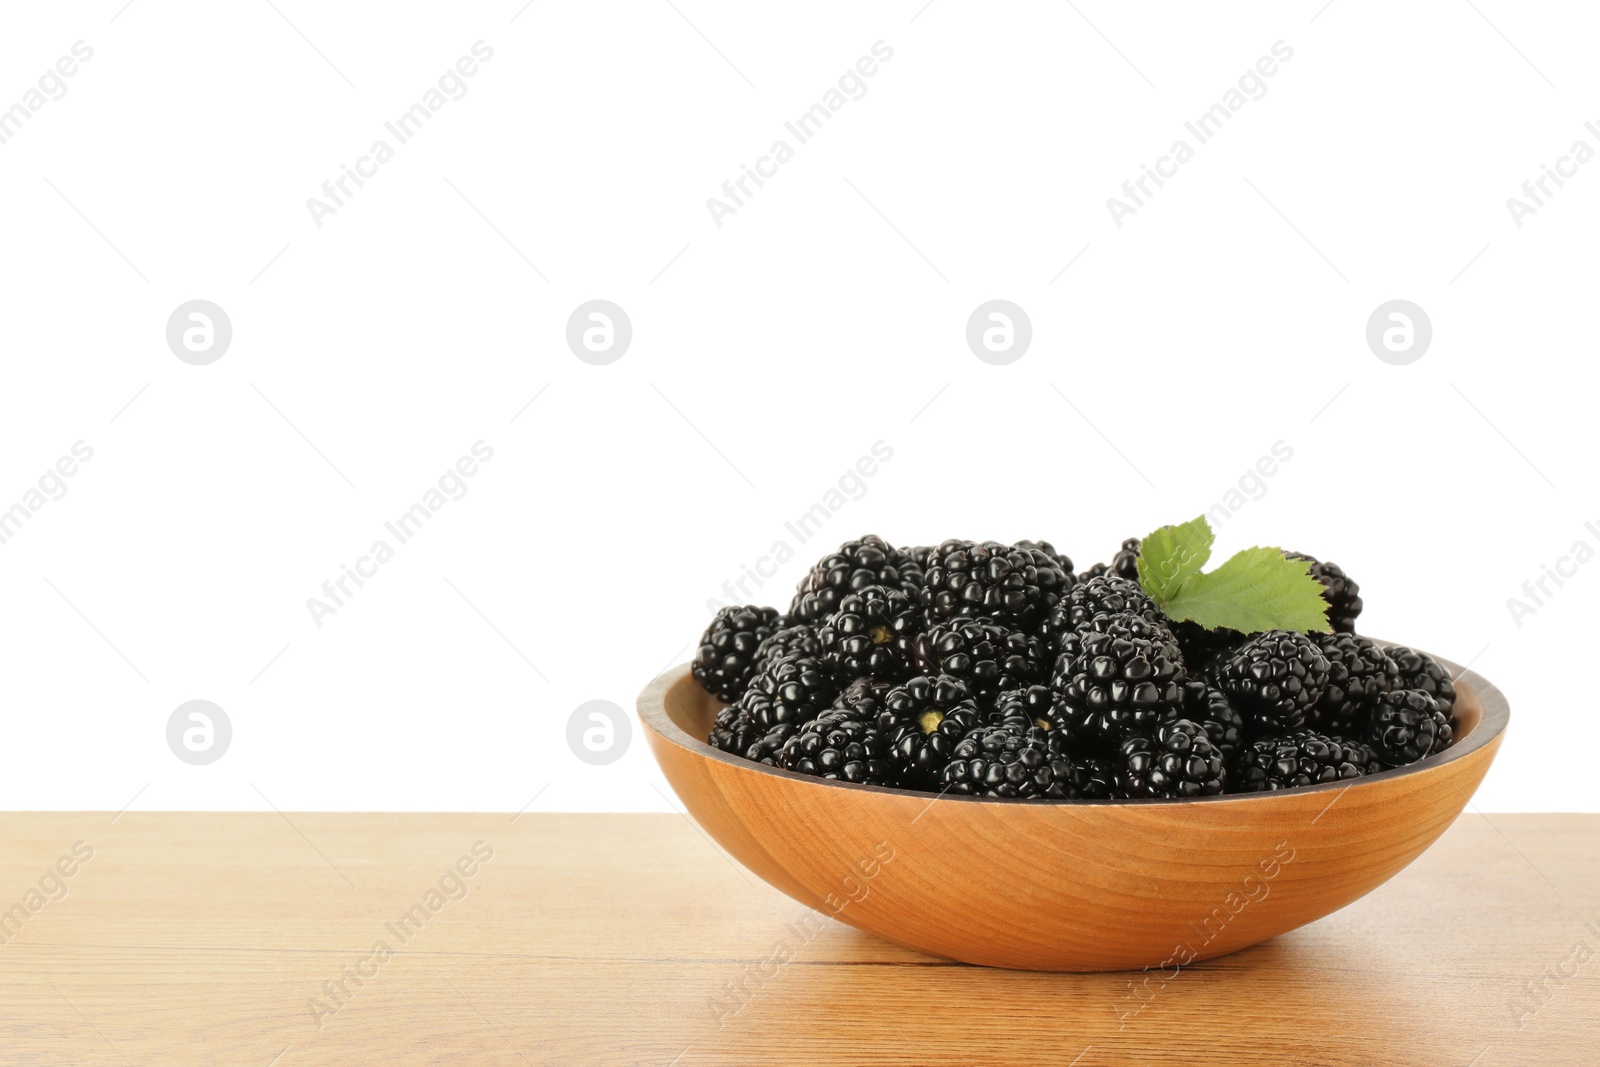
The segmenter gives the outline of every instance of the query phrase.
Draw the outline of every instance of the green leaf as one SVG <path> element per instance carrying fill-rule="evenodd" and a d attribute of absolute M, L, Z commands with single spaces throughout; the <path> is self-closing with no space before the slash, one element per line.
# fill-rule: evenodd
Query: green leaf
<path fill-rule="evenodd" d="M 1277 547 L 1255 547 L 1238 552 L 1211 573 L 1194 573 L 1166 598 L 1155 597 L 1170 618 L 1192 621 L 1208 629 L 1224 627 L 1250 634 L 1270 629 L 1330 632 L 1322 584 L 1308 574 L 1308 561 L 1287 559 Z"/>
<path fill-rule="evenodd" d="M 1140 584 L 1157 602 L 1163 602 L 1175 594 L 1185 581 L 1199 572 L 1210 557 L 1214 535 L 1205 516 L 1201 515 L 1185 523 L 1162 527 L 1143 538 L 1136 562 Z"/>

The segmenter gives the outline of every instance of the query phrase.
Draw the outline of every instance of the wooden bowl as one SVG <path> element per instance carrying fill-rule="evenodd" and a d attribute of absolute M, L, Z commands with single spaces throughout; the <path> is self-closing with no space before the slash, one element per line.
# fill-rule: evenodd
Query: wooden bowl
<path fill-rule="evenodd" d="M 1328 915 L 1388 880 L 1425 850 L 1463 810 L 1498 750 L 1509 716 L 1502 694 L 1480 677 L 1445 663 L 1457 675 L 1459 738 L 1451 748 L 1416 764 L 1355 780 L 1289 791 L 1185 800 L 1014 802 L 907 792 L 808 777 L 725 754 L 704 742 L 719 704 L 695 683 L 686 664 L 666 671 L 639 695 L 639 712 L 656 759 L 689 812 L 730 854 L 772 885 L 811 908 L 910 949 L 967 963 L 1028 970 L 1087 971 L 1175 967 L 1239 950 Z"/>

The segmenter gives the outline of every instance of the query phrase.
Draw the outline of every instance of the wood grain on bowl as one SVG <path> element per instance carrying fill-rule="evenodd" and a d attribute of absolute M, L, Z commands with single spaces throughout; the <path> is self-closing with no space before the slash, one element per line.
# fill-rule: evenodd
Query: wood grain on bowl
<path fill-rule="evenodd" d="M 908 948 L 963 962 L 1030 970 L 1085 971 L 1169 967 L 1233 952 L 1327 915 L 1385 882 L 1424 851 L 1462 811 L 1498 750 L 1509 712 L 1500 692 L 1471 672 L 1458 672 L 1458 740 L 1452 748 L 1421 763 L 1350 782 L 1275 793 L 1174 801 L 1014 802 L 932 795 L 826 781 L 768 767 L 715 750 L 704 741 L 718 706 L 681 665 L 663 674 L 640 695 L 639 709 L 653 753 L 687 810 L 716 841 L 758 876 L 807 906 Z"/>

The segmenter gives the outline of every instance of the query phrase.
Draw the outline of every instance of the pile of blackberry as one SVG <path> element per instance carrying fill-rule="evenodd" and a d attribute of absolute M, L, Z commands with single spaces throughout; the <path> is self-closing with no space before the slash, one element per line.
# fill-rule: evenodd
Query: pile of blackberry
<path fill-rule="evenodd" d="M 1125 541 L 1109 562 L 1080 571 L 1048 542 L 946 541 L 934 547 L 901 548 L 871 534 L 846 543 L 811 568 L 786 612 L 755 605 L 719 610 L 701 638 L 692 670 L 701 686 L 723 703 L 708 740 L 718 749 L 803 774 L 907 790 L 1021 800 L 1183 798 L 1279 790 L 1353 779 L 1420 760 L 1451 745 L 1457 732 L 1454 683 L 1443 665 L 1413 648 L 1383 647 L 1353 631 L 1363 605 L 1357 584 L 1339 566 L 1296 553 L 1323 586 L 1332 633 L 1209 631 L 1167 618 L 1137 582 L 1138 538 Z"/>

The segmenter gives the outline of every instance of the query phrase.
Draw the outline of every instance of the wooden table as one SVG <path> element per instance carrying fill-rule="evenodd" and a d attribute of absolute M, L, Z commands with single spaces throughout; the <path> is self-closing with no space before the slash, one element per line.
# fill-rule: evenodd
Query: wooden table
<path fill-rule="evenodd" d="M 1039 974 L 987 970 L 921 957 L 815 915 L 744 873 L 682 815 L 128 814 L 0 814 L 0 1064 L 169 1065 L 458 1064 L 690 1065 L 707 1064 L 1213 1064 L 1592 1065 L 1600 1062 L 1600 816 L 1464 816 L 1433 849 L 1389 884 L 1336 915 L 1264 945 L 1168 976 Z"/>

